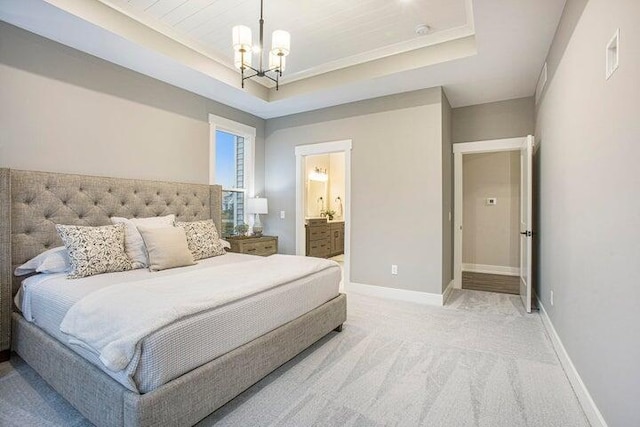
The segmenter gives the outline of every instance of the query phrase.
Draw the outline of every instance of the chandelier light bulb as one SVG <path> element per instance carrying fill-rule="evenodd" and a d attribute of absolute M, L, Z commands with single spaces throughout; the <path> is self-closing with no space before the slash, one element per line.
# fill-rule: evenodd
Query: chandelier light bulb
<path fill-rule="evenodd" d="M 239 69 L 243 68 L 241 66 L 242 62 L 244 62 L 244 66 L 245 68 L 253 66 L 252 65 L 252 57 L 251 52 L 247 52 L 243 53 L 237 50 L 234 54 L 234 64 L 235 68 Z M 244 61 L 241 60 L 244 55 Z"/>
<path fill-rule="evenodd" d="M 286 68 L 286 58 L 283 54 L 282 56 L 275 54 L 272 52 L 270 52 L 269 57 L 269 69 L 276 69 L 281 72 L 284 72 Z"/>

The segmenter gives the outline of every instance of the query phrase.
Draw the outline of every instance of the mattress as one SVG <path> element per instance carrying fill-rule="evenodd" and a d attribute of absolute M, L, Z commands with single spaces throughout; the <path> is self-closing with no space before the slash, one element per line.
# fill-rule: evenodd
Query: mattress
<path fill-rule="evenodd" d="M 33 276 L 23 281 L 17 302 L 25 318 L 77 352 L 124 386 L 133 391 L 147 393 L 195 368 L 228 352 L 308 312 L 330 300 L 338 295 L 341 272 L 339 265 L 278 286 L 248 297 L 177 321 L 150 334 L 140 342 L 133 360 L 125 370 L 116 373 L 106 369 L 96 354 L 70 344 L 67 336 L 60 331 L 60 325 L 68 310 L 86 295 L 116 283 L 132 282 L 162 275 L 179 275 L 183 272 L 254 260 L 255 256 L 229 253 L 223 256 L 202 260 L 193 266 L 151 273 L 144 269 L 98 275 L 79 279 L 67 280 L 64 274 L 44 274 Z"/>

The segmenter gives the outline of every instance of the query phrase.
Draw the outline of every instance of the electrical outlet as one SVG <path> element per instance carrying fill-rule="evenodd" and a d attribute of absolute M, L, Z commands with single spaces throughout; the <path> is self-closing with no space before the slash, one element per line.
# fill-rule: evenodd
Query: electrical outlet
<path fill-rule="evenodd" d="M 392 265 L 391 268 L 391 274 L 393 275 L 397 275 L 398 273 L 398 266 L 396 265 Z"/>
<path fill-rule="evenodd" d="M 488 206 L 492 206 L 497 205 L 497 198 L 487 198 L 486 201 L 486 205 Z"/>
<path fill-rule="evenodd" d="M 550 292 L 550 303 L 552 307 L 554 304 L 554 292 L 552 289 Z"/>
<path fill-rule="evenodd" d="M 280 219 L 285 219 L 285 211 L 283 210 L 281 211 L 280 212 Z"/>

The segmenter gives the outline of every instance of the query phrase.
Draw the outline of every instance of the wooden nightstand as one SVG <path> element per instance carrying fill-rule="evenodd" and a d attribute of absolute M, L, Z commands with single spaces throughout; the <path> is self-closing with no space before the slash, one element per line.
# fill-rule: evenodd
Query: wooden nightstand
<path fill-rule="evenodd" d="M 236 237 L 232 236 L 224 238 L 231 244 L 230 252 L 234 252 L 253 255 L 266 256 L 272 255 L 278 252 L 278 236 L 267 236 L 255 237 L 251 236 L 247 237 Z"/>

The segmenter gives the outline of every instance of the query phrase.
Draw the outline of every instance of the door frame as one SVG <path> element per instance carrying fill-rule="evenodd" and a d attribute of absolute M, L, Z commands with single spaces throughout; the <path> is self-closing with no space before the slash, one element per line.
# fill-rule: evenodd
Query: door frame
<path fill-rule="evenodd" d="M 524 137 L 479 141 L 464 143 L 453 143 L 454 165 L 454 273 L 453 288 L 462 289 L 462 267 L 463 235 L 463 155 L 475 153 L 485 153 L 511 151 L 520 151 L 523 145 L 530 136 L 522 136 Z"/>
<path fill-rule="evenodd" d="M 344 248 L 345 259 L 344 264 L 344 278 L 343 289 L 346 289 L 350 283 L 350 278 L 351 204 L 351 161 L 352 139 L 341 140 L 301 145 L 295 146 L 296 166 L 296 224 L 295 228 L 296 250 L 296 255 L 300 255 L 305 256 L 306 252 L 305 217 L 304 200 L 305 178 L 304 174 L 305 170 L 305 156 L 335 153 L 343 152 L 345 156 L 345 199 L 343 207 L 343 216 L 345 223 Z"/>

